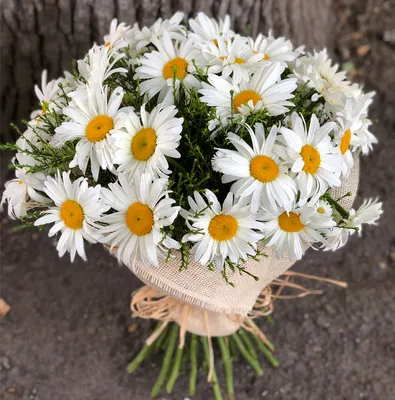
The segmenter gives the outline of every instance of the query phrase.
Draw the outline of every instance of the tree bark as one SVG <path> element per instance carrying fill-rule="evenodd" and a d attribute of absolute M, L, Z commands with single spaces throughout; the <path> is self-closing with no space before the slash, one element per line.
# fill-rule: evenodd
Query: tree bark
<path fill-rule="evenodd" d="M 36 102 L 33 88 L 35 83 L 40 82 L 42 69 L 47 69 L 51 79 L 60 76 L 64 70 L 70 70 L 73 59 L 81 58 L 91 46 L 94 41 L 101 44 L 103 35 L 108 31 L 111 20 L 115 17 L 129 24 L 139 22 L 141 26 L 152 24 L 159 17 L 170 17 L 175 11 L 182 10 L 189 17 L 195 16 L 198 11 L 203 11 L 209 15 L 223 17 L 227 14 L 231 15 L 234 30 L 254 36 L 260 32 L 266 33 L 271 28 L 276 35 L 284 35 L 292 40 L 296 46 L 304 44 L 309 48 L 331 47 L 334 21 L 332 10 L 332 0 L 201 0 L 197 1 L 185 0 L 1 0 L 1 141 L 12 140 L 15 135 L 9 128 L 10 121 L 18 122 L 22 119 L 27 119 Z"/>

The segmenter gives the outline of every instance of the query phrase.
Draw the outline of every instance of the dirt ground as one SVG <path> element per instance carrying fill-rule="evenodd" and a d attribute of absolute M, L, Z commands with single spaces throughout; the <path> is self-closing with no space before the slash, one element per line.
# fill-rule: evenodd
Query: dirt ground
<path fill-rule="evenodd" d="M 346 281 L 350 284 L 347 290 L 320 284 L 312 285 L 325 290 L 325 295 L 290 301 L 278 301 L 274 310 L 275 326 L 260 325 L 275 344 L 281 367 L 276 370 L 267 366 L 264 377 L 258 378 L 243 362 L 236 363 L 234 369 L 236 394 L 239 400 L 267 398 L 309 400 L 357 399 L 388 400 L 395 398 L 395 153 L 395 8 L 393 2 L 368 1 L 363 3 L 369 10 L 361 10 L 358 1 L 335 1 L 338 23 L 336 29 L 336 58 L 342 63 L 346 62 L 356 81 L 366 82 L 366 89 L 377 91 L 371 115 L 377 122 L 374 129 L 380 142 L 372 154 L 362 158 L 361 181 L 357 205 L 362 197 L 379 196 L 384 203 L 385 213 L 378 226 L 365 228 L 362 238 L 353 237 L 346 247 L 333 254 L 310 251 L 303 260 L 295 266 L 295 270 Z M 131 377 L 126 372 L 126 364 L 138 350 L 153 326 L 149 322 L 131 319 L 129 311 L 130 293 L 141 284 L 126 268 L 122 267 L 99 246 L 88 248 L 89 263 L 78 260 L 71 265 L 67 257 L 59 260 L 52 240 L 37 232 L 26 230 L 14 234 L 11 230 L 15 223 L 9 221 L 5 214 L 1 214 L 1 295 L 12 307 L 8 315 L 1 319 L 0 398 L 6 400 L 148 400 L 150 390 L 159 372 L 160 360 L 156 358 L 145 364 Z M 187 379 L 185 375 L 180 378 L 172 395 L 162 395 L 160 399 L 183 399 L 187 397 Z M 195 399 L 212 399 L 212 392 L 201 372 Z M 7 160 L 3 156 L 1 178 L 3 182 L 11 177 L 6 170 Z M 137 331 L 129 333 L 128 328 L 137 323 Z M 221 363 L 217 368 L 221 374 Z"/>

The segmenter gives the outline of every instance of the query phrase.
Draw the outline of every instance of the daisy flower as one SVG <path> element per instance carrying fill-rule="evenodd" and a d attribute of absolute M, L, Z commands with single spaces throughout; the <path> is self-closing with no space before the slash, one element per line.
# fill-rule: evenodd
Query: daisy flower
<path fill-rule="evenodd" d="M 51 137 L 51 135 L 37 128 L 37 127 L 33 130 L 29 123 L 28 127 L 21 136 L 17 139 L 16 144 L 17 148 L 19 149 L 15 156 L 17 163 L 22 167 L 31 167 L 36 166 L 38 163 L 33 154 L 34 152 L 33 146 L 37 149 L 42 149 L 45 143 L 48 143 Z"/>
<path fill-rule="evenodd" d="M 213 160 L 213 168 L 218 171 L 224 174 L 222 178 L 223 183 L 235 181 L 231 189 L 236 197 L 248 197 L 251 202 L 251 212 L 256 213 L 261 206 L 266 209 L 271 208 L 277 208 L 278 205 L 289 211 L 295 199 L 296 193 L 296 186 L 294 181 L 288 174 L 288 169 L 280 158 L 277 151 L 278 144 L 276 144 L 277 134 L 277 129 L 274 125 L 266 139 L 263 124 L 256 124 L 255 129 L 255 133 L 248 125 L 247 128 L 251 136 L 252 147 L 237 135 L 233 133 L 228 133 L 228 140 L 237 150 L 219 149 Z"/>
<path fill-rule="evenodd" d="M 110 30 L 108 34 L 104 36 L 104 43 L 106 47 L 110 49 L 116 44 L 118 44 L 125 41 L 125 36 L 127 36 L 131 28 L 123 22 L 119 24 L 118 25 L 118 21 L 115 17 L 115 19 L 113 19 L 110 26 Z"/>
<path fill-rule="evenodd" d="M 363 224 L 370 224 L 375 225 L 377 221 L 382 213 L 382 203 L 375 199 L 365 199 L 362 204 L 357 210 L 353 209 L 350 210 L 348 218 L 343 220 L 346 225 L 350 227 L 354 228 L 358 230 L 359 234 L 361 234 Z"/>
<path fill-rule="evenodd" d="M 103 201 L 116 212 L 105 216 L 100 220 L 103 225 L 100 230 L 102 237 L 101 241 L 109 245 L 111 250 L 117 249 L 116 253 L 118 260 L 129 266 L 137 256 L 146 265 L 158 266 L 158 259 L 164 259 L 168 249 L 176 249 L 180 247 L 178 243 L 163 232 L 163 228 L 172 225 L 179 212 L 180 207 L 174 207 L 175 200 L 168 197 L 167 184 L 167 179 L 157 179 L 153 181 L 147 173 L 137 177 L 130 184 L 122 174 L 118 174 L 118 182 L 108 185 L 109 189 L 103 188 L 102 193 Z"/>
<path fill-rule="evenodd" d="M 329 58 L 326 49 L 325 49 L 320 52 L 316 52 L 297 59 L 293 71 L 294 75 L 298 78 L 299 82 L 303 84 L 307 84 L 307 87 L 315 89 L 320 94 L 312 96 L 312 101 L 316 101 L 320 95 L 323 95 L 328 102 L 336 102 L 339 95 L 343 94 L 353 95 L 360 91 L 359 87 L 356 85 L 352 85 L 346 78 L 346 72 L 342 71 L 338 72 L 339 65 L 332 65 L 332 62 Z"/>
<path fill-rule="evenodd" d="M 183 12 L 176 12 L 170 19 L 162 20 L 162 18 L 157 19 L 155 23 L 150 28 L 144 27 L 140 30 L 136 29 L 128 35 L 129 41 L 136 49 L 137 53 L 140 53 L 147 50 L 146 47 L 150 44 L 155 44 L 155 39 L 161 39 L 165 33 L 172 39 L 175 40 L 184 41 L 186 37 L 186 32 L 185 28 L 181 23 L 184 17 Z"/>
<path fill-rule="evenodd" d="M 331 229 L 325 234 L 326 238 L 325 242 L 319 247 L 326 251 L 335 251 L 344 246 L 347 242 L 350 235 L 354 232 L 353 230 L 337 227 Z"/>
<path fill-rule="evenodd" d="M 304 253 L 305 249 L 315 243 L 321 243 L 325 241 L 324 236 L 330 229 L 336 225 L 335 221 L 330 216 L 317 212 L 315 208 L 306 206 L 304 207 L 295 206 L 288 212 L 284 209 L 279 208 L 278 210 L 268 212 L 264 211 L 260 216 L 261 220 L 266 221 L 264 225 L 263 231 L 268 241 L 266 246 L 275 248 L 278 257 L 282 257 L 287 254 L 291 261 L 300 260 Z"/>
<path fill-rule="evenodd" d="M 352 153 L 359 149 L 366 153 L 372 148 L 372 144 L 377 143 L 377 140 L 373 134 L 369 132 L 370 121 L 366 117 L 367 109 L 372 102 L 372 97 L 373 93 L 366 94 L 357 98 L 347 97 L 341 110 L 336 113 L 339 128 L 335 135 L 335 142 L 338 146 L 343 157 L 342 170 L 343 177 L 346 177 L 354 165 Z"/>
<path fill-rule="evenodd" d="M 370 199 L 364 201 L 359 210 L 351 209 L 349 213 L 349 218 L 341 220 L 341 224 L 346 226 L 344 227 L 333 227 L 326 235 L 326 239 L 324 244 L 322 247 L 324 251 L 335 251 L 343 246 L 347 243 L 349 236 L 353 235 L 357 230 L 361 235 L 363 223 L 375 225 L 377 221 L 382 213 L 382 203 L 375 200 Z"/>
<path fill-rule="evenodd" d="M 331 217 L 332 215 L 332 208 L 328 202 L 324 200 L 318 200 L 313 206 L 317 213 L 327 217 Z"/>
<path fill-rule="evenodd" d="M 168 32 L 164 32 L 162 39 L 153 38 L 152 41 L 158 50 L 147 53 L 140 59 L 141 66 L 137 68 L 135 77 L 143 80 L 140 85 L 142 94 L 147 94 L 150 99 L 159 93 L 158 102 L 164 105 L 169 105 L 174 103 L 174 90 L 178 93 L 181 82 L 187 89 L 200 87 L 200 83 L 192 74 L 195 70 L 192 60 L 198 55 L 198 51 L 191 41 L 186 41 L 173 43 L 171 38 Z"/>
<path fill-rule="evenodd" d="M 51 200 L 39 193 L 44 191 L 44 183 L 46 179 L 46 175 L 40 172 L 36 173 L 27 173 L 25 169 L 22 168 L 15 171 L 16 178 L 5 183 L 5 189 L 2 196 L 1 203 L 1 207 L 6 201 L 8 204 L 8 213 L 11 218 L 17 218 L 19 219 L 25 215 L 29 208 L 36 207 L 40 205 L 45 205 L 51 203 Z M 31 200 L 31 205 L 27 202 Z"/>
<path fill-rule="evenodd" d="M 126 55 L 118 51 L 127 45 L 123 42 L 118 43 L 115 43 L 111 46 L 102 46 L 94 45 L 89 51 L 85 58 L 77 61 L 78 69 L 81 75 L 89 85 L 102 85 L 109 77 L 115 73 L 128 73 L 127 69 L 120 67 L 114 68 L 114 65 Z"/>
<path fill-rule="evenodd" d="M 149 173 L 153 177 L 165 177 L 165 175 L 171 173 L 166 157 L 179 158 L 182 157 L 177 150 L 181 137 L 183 118 L 175 118 L 178 111 L 174 106 L 170 106 L 163 108 L 159 105 L 150 113 L 145 110 L 145 104 L 140 109 L 140 117 L 132 111 L 128 114 L 121 129 L 113 130 L 111 136 L 111 140 L 115 148 L 114 164 L 119 164 L 118 171 L 124 173 L 127 177 L 138 176 L 145 172 Z"/>
<path fill-rule="evenodd" d="M 258 111 L 265 110 L 271 115 L 276 116 L 284 113 L 288 111 L 288 107 L 294 105 L 288 100 L 294 97 L 292 93 L 296 88 L 296 79 L 287 79 L 281 80 L 281 75 L 285 68 L 280 63 L 276 62 L 268 65 L 263 65 L 256 69 L 247 81 L 242 80 L 238 85 L 228 79 L 211 74 L 208 75 L 209 84 L 203 82 L 203 88 L 198 91 L 202 94 L 201 101 L 211 106 L 217 107 L 217 114 L 220 118 L 225 120 L 231 116 L 232 112 L 241 114 L 247 116 Z"/>
<path fill-rule="evenodd" d="M 113 91 L 108 100 L 108 88 L 97 85 L 91 87 L 85 86 L 70 94 L 72 100 L 68 107 L 63 109 L 63 113 L 68 117 L 67 121 L 62 123 L 55 131 L 51 144 L 56 147 L 61 147 L 67 142 L 79 139 L 74 158 L 70 164 L 70 168 L 78 166 L 85 175 L 89 160 L 93 178 L 97 181 L 100 168 L 112 170 L 113 166 L 114 148 L 110 145 L 108 137 L 111 130 L 119 128 L 117 124 L 121 121 L 119 109 L 123 96 L 123 89 L 119 87 Z"/>
<path fill-rule="evenodd" d="M 282 37 L 278 38 L 274 38 L 270 31 L 268 38 L 261 34 L 259 34 L 255 40 L 249 37 L 249 43 L 251 51 L 255 54 L 259 56 L 259 61 L 278 61 L 287 67 L 287 63 L 294 61 L 301 53 L 302 49 L 297 49 L 293 52 L 293 46 L 290 40 L 286 40 L 286 39 Z"/>
<path fill-rule="evenodd" d="M 100 185 L 93 187 L 89 187 L 87 179 L 82 177 L 73 182 L 70 179 L 70 172 L 61 174 L 58 170 L 57 175 L 53 178 L 49 176 L 46 181 L 44 191 L 53 201 L 55 206 L 43 212 L 44 216 L 35 221 L 35 226 L 37 226 L 54 223 L 49 232 L 49 238 L 61 231 L 61 235 L 57 245 L 57 249 L 61 258 L 68 251 L 73 262 L 77 252 L 85 261 L 84 239 L 92 243 L 96 243 L 96 223 L 100 218 L 101 214 L 109 209 L 100 202 Z"/>
<path fill-rule="evenodd" d="M 216 19 L 211 18 L 207 16 L 202 12 L 199 12 L 196 18 L 189 20 L 189 24 L 193 32 L 189 33 L 189 37 L 198 43 L 211 42 L 216 45 L 219 36 L 224 35 L 230 37 L 235 34 L 230 30 L 230 17 L 227 15 L 224 20 L 219 19 L 219 24 Z"/>
<path fill-rule="evenodd" d="M 337 125 L 333 122 L 328 122 L 321 126 L 315 114 L 312 115 L 308 131 L 304 119 L 294 112 L 291 117 L 292 125 L 292 129 L 281 127 L 280 131 L 287 145 L 284 157 L 288 156 L 289 162 L 292 163 L 292 170 L 296 175 L 295 179 L 301 194 L 300 197 L 300 205 L 304 205 L 311 196 L 316 201 L 329 187 L 340 186 L 340 175 L 342 167 L 341 155 L 338 149 L 334 147 L 330 135 Z"/>
<path fill-rule="evenodd" d="M 248 45 L 247 39 L 238 35 L 233 38 L 229 38 L 223 35 L 217 38 L 216 43 L 212 42 L 202 45 L 202 56 L 199 60 L 201 64 L 209 67 L 208 70 L 209 73 L 220 74 L 224 77 L 232 76 L 233 81 L 236 85 L 242 80 L 248 81 L 249 75 L 248 71 L 254 67 L 261 56 L 254 55 Z"/>
<path fill-rule="evenodd" d="M 235 202 L 233 194 L 229 192 L 221 208 L 221 206 L 215 195 L 210 190 L 206 190 L 206 195 L 207 203 L 198 192 L 194 192 L 194 200 L 191 196 L 188 199 L 191 210 L 182 214 L 185 219 L 191 232 L 187 234 L 182 238 L 183 242 L 195 242 L 191 252 L 194 256 L 195 260 L 206 266 L 214 263 L 219 270 L 223 270 L 225 261 L 227 258 L 232 262 L 237 264 L 240 261 L 246 260 L 248 256 L 252 256 L 256 255 L 257 242 L 263 238 L 262 234 L 256 231 L 261 231 L 263 224 L 257 220 L 257 216 L 251 212 L 248 206 L 241 201 Z"/>
<path fill-rule="evenodd" d="M 39 101 L 42 110 L 36 110 L 31 113 L 31 118 L 33 119 L 40 115 L 45 114 L 48 110 L 53 111 L 59 111 L 60 109 L 59 104 L 56 104 L 56 102 L 59 98 L 59 90 L 60 92 L 59 84 L 63 83 L 63 79 L 59 78 L 48 82 L 47 77 L 47 70 L 43 70 L 41 80 L 41 88 L 37 85 L 34 86 L 35 93 Z"/>

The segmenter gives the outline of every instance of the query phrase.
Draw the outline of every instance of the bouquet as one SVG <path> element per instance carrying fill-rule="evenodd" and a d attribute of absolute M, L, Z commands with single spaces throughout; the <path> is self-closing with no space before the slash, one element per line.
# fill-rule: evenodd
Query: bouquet
<path fill-rule="evenodd" d="M 325 51 L 306 53 L 284 38 L 260 35 L 255 39 L 237 34 L 231 30 L 229 17 L 218 21 L 201 13 L 187 23 L 182 13 L 176 13 L 170 20 L 157 20 L 151 28 L 113 23 L 102 44 L 93 46 L 85 57 L 77 62 L 72 73 L 48 82 L 47 73 L 43 71 L 41 88 L 34 87 L 40 104 L 16 142 L 1 147 L 17 151 L 13 162 L 16 178 L 6 183 L 2 203 L 7 202 L 10 217 L 20 219 L 25 226 L 50 227 L 48 235 L 58 237 L 56 248 L 60 257 L 68 253 L 72 262 L 78 256 L 86 260 L 85 242 L 102 244 L 148 285 L 133 295 L 132 308 L 135 315 L 159 320 L 159 325 L 138 356 L 129 366 L 130 373 L 154 350 L 165 350 L 163 367 L 152 394 L 156 396 L 168 377 L 167 390 L 171 391 L 180 371 L 185 343 L 190 342 L 188 356 L 191 361 L 190 394 L 195 392 L 198 334 L 201 340 L 216 398 L 221 398 L 213 361 L 212 336 L 216 336 L 225 366 L 228 396 L 232 398 L 231 362 L 233 354 L 240 352 L 259 374 L 261 370 L 250 337 L 273 365 L 278 365 L 271 352 L 273 346 L 252 320 L 271 313 L 275 286 L 291 286 L 309 294 L 303 287 L 278 278 L 311 247 L 325 251 L 338 249 L 356 232 L 361 233 L 363 224 L 375 224 L 381 213 L 381 202 L 366 199 L 359 209 L 351 208 L 358 186 L 359 155 L 369 153 L 377 139 L 370 131 L 368 112 L 374 93 L 364 93 L 361 87 L 348 81 L 345 72 L 339 72 Z"/>

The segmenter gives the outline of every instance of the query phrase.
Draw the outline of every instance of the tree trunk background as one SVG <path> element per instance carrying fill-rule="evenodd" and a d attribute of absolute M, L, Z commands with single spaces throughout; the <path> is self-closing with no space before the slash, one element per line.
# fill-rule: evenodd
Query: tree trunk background
<path fill-rule="evenodd" d="M 101 43 L 114 17 L 129 24 L 139 22 L 140 26 L 150 25 L 159 17 L 169 18 L 174 12 L 181 10 L 189 17 L 195 16 L 201 10 L 209 15 L 224 17 L 227 13 L 231 16 L 234 29 L 241 33 L 247 33 L 255 36 L 260 32 L 266 33 L 271 28 L 276 35 L 284 35 L 293 40 L 296 46 L 306 44 L 307 48 L 332 47 L 334 20 L 331 13 L 332 0 L 202 0 L 198 1 L 184 0 L 1 0 L 1 141 L 12 139 L 15 134 L 9 128 L 9 123 L 27 119 L 36 102 L 33 88 L 35 83 L 41 82 L 41 71 L 47 68 L 50 80 L 57 77 L 65 70 L 70 70 L 72 60 L 82 58 L 94 42 Z"/>

